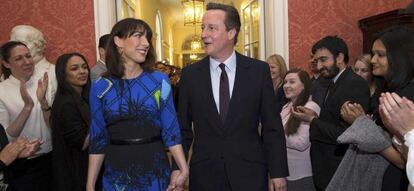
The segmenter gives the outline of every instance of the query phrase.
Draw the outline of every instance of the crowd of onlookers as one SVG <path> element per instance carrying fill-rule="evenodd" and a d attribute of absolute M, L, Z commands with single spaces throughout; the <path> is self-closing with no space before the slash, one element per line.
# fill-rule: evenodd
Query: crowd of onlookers
<path fill-rule="evenodd" d="M 42 32 L 30 26 L 20 25 L 12 29 L 10 41 L 2 43 L 0 51 L 0 191 L 53 190 L 183 190 L 188 178 L 190 190 L 239 190 L 304 191 L 311 190 L 344 191 L 365 190 L 381 191 L 414 190 L 414 137 L 414 31 L 406 27 L 396 26 L 383 30 L 375 36 L 370 53 L 363 54 L 355 60 L 350 60 L 346 42 L 338 36 L 327 36 L 315 42 L 311 49 L 310 74 L 305 69 L 289 68 L 282 56 L 275 54 L 268 57 L 265 62 L 243 56 L 234 50 L 240 28 L 238 11 L 232 6 L 210 3 L 204 16 L 201 35 L 207 57 L 182 69 L 168 64 L 167 60 L 155 62 L 155 52 L 151 43 L 152 31 L 147 23 L 138 19 L 124 19 L 115 24 L 110 34 L 104 35 L 99 40 L 99 59 L 92 69 L 81 53 L 63 53 L 53 65 L 44 56 L 45 42 Z M 190 148 L 193 156 L 187 164 Z M 171 154 L 172 159 L 166 156 L 166 148 Z"/>

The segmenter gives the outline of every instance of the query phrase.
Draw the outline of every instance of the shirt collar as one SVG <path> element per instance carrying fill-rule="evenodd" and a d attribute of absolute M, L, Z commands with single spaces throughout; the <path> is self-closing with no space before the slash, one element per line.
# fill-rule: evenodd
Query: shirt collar
<path fill-rule="evenodd" d="M 345 68 L 342 70 L 332 79 L 333 83 L 337 83 L 336 82 L 340 75 L 344 72 L 346 68 Z"/>
<path fill-rule="evenodd" d="M 19 84 L 20 86 L 20 80 L 16 78 L 12 75 L 10 75 L 8 79 L 5 80 L 9 80 L 11 83 L 15 84 Z M 33 76 L 35 75 L 32 75 L 28 81 L 27 80 L 26 85 L 30 86 L 31 85 L 33 84 Z"/>
<path fill-rule="evenodd" d="M 99 58 L 98 61 L 105 65 L 106 65 L 104 61 L 103 60 Z"/>
<path fill-rule="evenodd" d="M 230 57 L 223 62 L 228 70 L 234 72 L 236 69 L 236 55 L 234 50 Z M 211 57 L 210 58 L 210 69 L 217 69 L 219 68 L 219 64 L 221 64 L 221 62 L 219 62 Z"/>

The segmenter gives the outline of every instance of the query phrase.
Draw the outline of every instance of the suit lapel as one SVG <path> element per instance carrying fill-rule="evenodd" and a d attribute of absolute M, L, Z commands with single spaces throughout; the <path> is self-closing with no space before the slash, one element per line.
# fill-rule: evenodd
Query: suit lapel
<path fill-rule="evenodd" d="M 342 73 L 334 84 L 333 86 L 334 86 L 330 93 L 329 94 L 327 98 L 327 100 L 331 98 L 335 93 L 335 92 L 342 82 L 349 74 L 349 72 L 353 72 L 349 70 L 351 69 L 350 68 L 346 68 L 344 72 Z M 329 89 L 328 90 L 329 92 Z"/>
<path fill-rule="evenodd" d="M 203 87 L 201 93 L 206 103 L 207 112 L 209 113 L 208 118 L 212 117 L 212 120 L 208 120 L 213 123 L 213 126 L 218 128 L 221 132 L 222 128 L 223 130 L 222 125 L 223 125 L 220 118 L 214 98 L 212 90 L 211 78 L 210 69 L 209 57 L 205 57 L 201 62 L 202 62 L 199 69 L 200 73 L 201 82 L 200 87 Z"/>
<path fill-rule="evenodd" d="M 229 128 L 227 128 L 238 112 L 239 108 L 238 107 L 243 103 L 240 103 L 243 92 L 243 86 L 245 86 L 248 82 L 248 73 L 249 75 L 248 69 L 250 65 L 250 64 L 246 62 L 243 58 L 244 57 L 236 52 L 236 71 L 233 89 L 232 96 L 230 102 L 228 114 L 224 124 L 227 130 Z"/>

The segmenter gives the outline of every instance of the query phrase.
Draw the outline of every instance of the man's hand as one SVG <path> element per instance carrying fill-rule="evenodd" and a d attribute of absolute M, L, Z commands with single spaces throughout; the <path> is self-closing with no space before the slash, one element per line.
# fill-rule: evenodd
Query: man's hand
<path fill-rule="evenodd" d="M 271 191 L 287 191 L 287 185 L 286 178 L 282 177 L 284 178 L 274 178 L 269 180 L 269 186 L 268 190 Z"/>
<path fill-rule="evenodd" d="M 365 115 L 365 112 L 361 105 L 357 103 L 351 103 L 350 101 L 346 101 L 342 106 L 340 111 L 341 115 L 341 116 L 348 124 L 352 124 L 359 116 L 361 116 Z"/>
<path fill-rule="evenodd" d="M 293 116 L 301 120 L 301 121 L 310 122 L 315 118 L 319 117 L 318 116 L 318 114 L 314 111 L 313 110 L 303 106 L 298 106 L 294 108 L 292 108 L 291 113 Z"/>

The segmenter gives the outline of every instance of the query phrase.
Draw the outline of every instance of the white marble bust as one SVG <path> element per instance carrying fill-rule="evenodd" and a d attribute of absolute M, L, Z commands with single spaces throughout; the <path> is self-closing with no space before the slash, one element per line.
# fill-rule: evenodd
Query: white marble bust
<path fill-rule="evenodd" d="M 10 40 L 23 42 L 29 49 L 35 64 L 35 68 L 34 79 L 38 79 L 42 78 L 44 73 L 47 72 L 49 77 L 49 81 L 48 92 L 53 93 L 52 100 L 47 100 L 51 106 L 57 87 L 57 83 L 55 71 L 55 65 L 50 63 L 44 56 L 44 51 L 46 47 L 46 42 L 43 33 L 37 29 L 32 26 L 28 25 L 18 25 L 12 28 L 10 36 Z"/>

